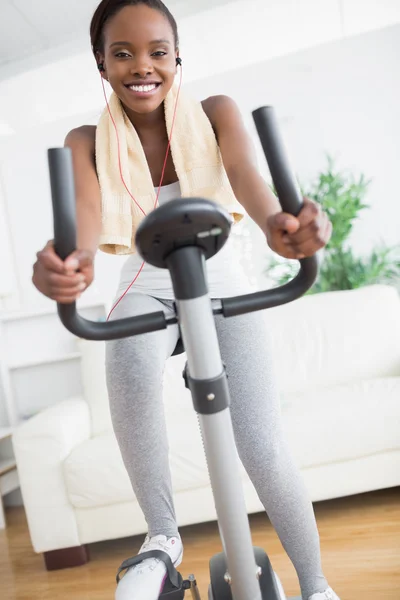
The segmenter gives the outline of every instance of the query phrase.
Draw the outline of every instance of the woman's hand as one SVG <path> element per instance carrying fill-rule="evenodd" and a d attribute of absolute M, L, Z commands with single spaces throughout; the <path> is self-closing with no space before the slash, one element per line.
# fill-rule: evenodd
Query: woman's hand
<path fill-rule="evenodd" d="M 282 212 L 277 213 L 269 217 L 267 221 L 266 234 L 268 243 L 272 250 L 284 258 L 293 259 L 300 259 L 312 256 L 329 242 L 332 234 L 332 225 L 327 216 L 322 210 L 320 205 L 304 197 L 304 205 L 298 217 Z"/>
<path fill-rule="evenodd" d="M 61 304 L 67 304 L 76 301 L 92 282 L 94 277 L 94 257 L 92 252 L 83 250 L 77 250 L 67 257 L 66 261 L 61 260 L 55 251 L 53 241 L 49 241 L 43 249 L 37 253 L 37 260 L 33 268 L 32 282 L 41 293 Z"/>

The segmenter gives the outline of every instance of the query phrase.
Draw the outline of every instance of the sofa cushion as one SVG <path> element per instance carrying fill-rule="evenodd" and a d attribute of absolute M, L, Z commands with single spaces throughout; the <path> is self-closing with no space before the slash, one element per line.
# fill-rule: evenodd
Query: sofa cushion
<path fill-rule="evenodd" d="M 284 430 L 297 463 L 303 469 L 365 457 L 388 451 L 400 450 L 400 377 L 366 380 L 349 385 L 337 386 L 306 394 L 285 396 L 283 400 Z"/>
<path fill-rule="evenodd" d="M 381 285 L 375 285 L 354 290 L 324 293 L 304 297 L 292 303 L 265 311 L 265 318 L 271 331 L 279 386 L 283 393 L 295 393 L 368 379 L 396 376 L 400 376 L 400 300 L 397 291 L 392 287 Z"/>
<path fill-rule="evenodd" d="M 111 431 L 101 434 L 84 443 L 73 452 L 64 463 L 64 473 L 69 496 L 72 505 L 79 508 L 110 505 L 116 502 L 125 502 L 134 500 L 132 489 L 115 437 Z M 208 473 L 199 435 L 195 426 L 185 429 L 186 434 L 171 444 L 170 453 L 170 462 L 174 492 L 178 493 L 182 491 L 204 487 L 208 485 Z"/>
<path fill-rule="evenodd" d="M 283 400 L 283 416 L 284 428 L 296 462 L 301 468 L 305 468 L 354 459 L 394 449 L 400 449 L 400 377 L 366 381 L 345 386 L 337 386 L 312 393 L 300 395 L 294 394 L 286 395 Z M 109 431 L 87 441 L 76 448 L 65 461 L 63 467 L 67 490 L 71 504 L 79 509 L 135 500 L 114 435 Z M 180 395 L 172 405 L 172 410 L 167 417 L 170 448 L 170 460 L 174 492 L 208 486 L 209 479 L 196 417 L 190 401 L 185 402 Z M 247 477 L 241 467 L 243 478 Z"/>

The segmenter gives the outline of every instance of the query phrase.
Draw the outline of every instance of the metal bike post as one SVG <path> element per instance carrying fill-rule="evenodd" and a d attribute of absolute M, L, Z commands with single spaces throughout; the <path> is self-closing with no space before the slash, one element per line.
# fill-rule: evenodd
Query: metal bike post
<path fill-rule="evenodd" d="M 167 259 L 174 286 L 180 326 L 187 358 L 189 386 L 192 394 L 195 409 L 198 414 L 220 530 L 222 535 L 228 569 L 231 576 L 232 597 L 236 600 L 261 600 L 261 595 L 249 523 L 240 473 L 239 464 L 229 407 L 229 393 L 226 376 L 222 362 L 211 303 L 208 293 L 204 275 L 204 260 L 198 247 L 186 247 L 175 252 Z"/>

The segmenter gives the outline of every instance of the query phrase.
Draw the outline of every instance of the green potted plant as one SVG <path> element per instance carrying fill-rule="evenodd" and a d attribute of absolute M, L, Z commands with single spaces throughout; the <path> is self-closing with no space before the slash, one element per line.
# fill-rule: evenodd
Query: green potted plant
<path fill-rule="evenodd" d="M 355 222 L 359 217 L 361 212 L 369 207 L 364 201 L 370 182 L 362 174 L 357 180 L 353 175 L 339 171 L 335 168 L 333 159 L 328 156 L 326 170 L 320 173 L 309 189 L 302 189 L 303 194 L 321 205 L 332 221 L 333 231 L 331 239 L 324 250 L 317 282 L 308 293 L 313 294 L 330 291 L 355 289 L 364 286 L 381 283 L 381 284 L 400 285 L 400 246 L 390 248 L 383 245 L 373 249 L 368 256 L 360 257 L 355 255 L 348 241 Z M 273 255 L 265 271 L 266 276 L 280 285 L 290 280 L 298 271 L 298 262 L 282 259 Z"/>

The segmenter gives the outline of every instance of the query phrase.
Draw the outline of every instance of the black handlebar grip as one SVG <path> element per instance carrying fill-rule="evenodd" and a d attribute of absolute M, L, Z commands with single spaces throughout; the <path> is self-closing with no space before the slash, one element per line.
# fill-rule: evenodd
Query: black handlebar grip
<path fill-rule="evenodd" d="M 265 106 L 258 109 L 252 113 L 255 124 L 271 175 L 283 212 L 297 216 L 302 208 L 303 202 L 301 193 L 293 173 L 289 167 L 289 163 L 283 141 L 278 126 L 274 109 L 269 106 Z"/>
<path fill-rule="evenodd" d="M 70 148 L 53 148 L 48 150 L 48 156 L 53 212 L 54 240 L 55 250 L 60 259 L 65 260 L 76 248 L 76 218 L 75 185 L 72 158 L 72 152 Z"/>

